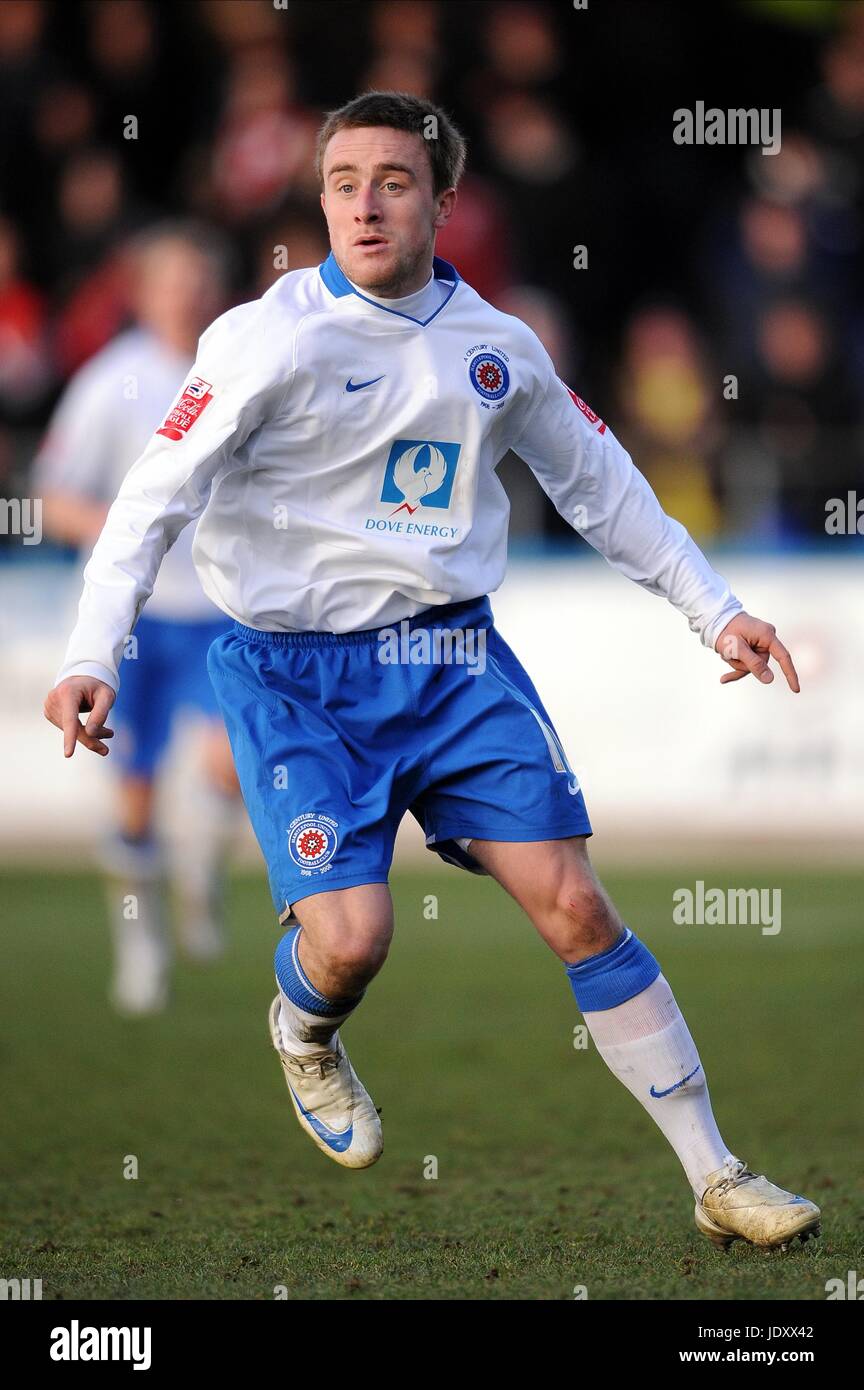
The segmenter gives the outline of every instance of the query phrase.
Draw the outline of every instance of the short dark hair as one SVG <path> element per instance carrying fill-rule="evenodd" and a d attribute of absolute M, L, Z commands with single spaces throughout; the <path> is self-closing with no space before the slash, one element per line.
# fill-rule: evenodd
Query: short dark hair
<path fill-rule="evenodd" d="M 464 171 L 466 155 L 466 142 L 460 131 L 442 109 L 411 94 L 394 91 L 371 91 L 361 95 L 339 108 L 326 114 L 317 138 L 316 169 L 322 184 L 324 153 L 330 140 L 339 130 L 375 126 L 382 126 L 420 135 L 428 147 L 432 175 L 433 191 L 436 196 L 450 187 L 456 187 Z"/>
<path fill-rule="evenodd" d="M 229 283 L 234 277 L 236 268 L 234 253 L 225 235 L 214 225 L 194 218 L 170 217 L 147 224 L 129 237 L 124 246 L 125 252 L 133 257 L 145 254 L 162 243 L 170 241 L 177 241 L 185 244 L 209 260 L 213 275 L 224 283 Z"/>

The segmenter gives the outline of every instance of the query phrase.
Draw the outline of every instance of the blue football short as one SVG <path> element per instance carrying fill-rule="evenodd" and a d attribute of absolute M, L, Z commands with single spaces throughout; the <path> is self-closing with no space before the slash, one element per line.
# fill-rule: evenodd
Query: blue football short
<path fill-rule="evenodd" d="M 210 647 L 208 667 L 229 735 L 245 803 L 266 862 L 275 911 L 286 920 L 294 903 L 321 891 L 387 881 L 397 828 L 409 809 L 423 826 L 428 847 L 449 861 L 482 873 L 466 849 L 472 837 L 517 843 L 592 834 L 581 790 L 542 702 L 520 663 L 494 627 L 488 597 L 430 609 L 394 626 L 344 634 L 265 632 L 237 624 Z"/>
<path fill-rule="evenodd" d="M 139 619 L 133 633 L 134 639 L 120 665 L 120 688 L 108 721 L 115 732 L 116 756 L 120 770 L 151 778 L 169 742 L 175 718 L 183 708 L 219 720 L 220 712 L 207 671 L 207 652 L 215 638 L 233 629 L 233 621 L 224 617 L 202 621 L 177 621 L 148 616 L 145 612 Z"/>

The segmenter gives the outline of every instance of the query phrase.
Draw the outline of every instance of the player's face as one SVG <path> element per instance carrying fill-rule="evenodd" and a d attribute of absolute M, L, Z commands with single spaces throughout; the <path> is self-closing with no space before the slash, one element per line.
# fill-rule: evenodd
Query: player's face
<path fill-rule="evenodd" d="M 141 259 L 134 296 L 136 317 L 158 334 L 176 343 L 187 343 L 192 350 L 202 331 L 223 308 L 224 288 L 209 258 L 185 239 L 166 237 L 148 249 Z"/>
<path fill-rule="evenodd" d="M 448 221 L 457 197 L 453 189 L 434 195 L 428 149 L 422 136 L 385 127 L 365 127 L 338 131 L 327 144 L 323 165 L 324 189 L 321 197 L 334 257 L 350 280 L 380 297 L 400 297 L 423 287 L 430 276 L 436 231 Z"/>

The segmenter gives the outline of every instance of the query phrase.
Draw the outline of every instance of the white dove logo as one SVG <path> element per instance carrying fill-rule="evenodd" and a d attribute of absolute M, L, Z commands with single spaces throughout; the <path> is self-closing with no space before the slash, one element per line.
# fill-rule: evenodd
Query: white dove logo
<path fill-rule="evenodd" d="M 438 447 L 431 443 L 416 444 L 404 451 L 395 463 L 393 474 L 393 482 L 405 499 L 390 515 L 405 509 L 412 515 L 418 509 L 423 498 L 437 492 L 446 478 L 447 464 L 444 455 Z M 428 459 L 420 469 L 415 468 L 417 461 L 423 450 L 428 450 Z"/>

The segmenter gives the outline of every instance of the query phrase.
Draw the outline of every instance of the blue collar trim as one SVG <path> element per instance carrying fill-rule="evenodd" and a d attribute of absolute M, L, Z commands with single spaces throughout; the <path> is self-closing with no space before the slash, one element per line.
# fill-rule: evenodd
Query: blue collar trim
<path fill-rule="evenodd" d="M 459 284 L 461 278 L 453 265 L 437 256 L 433 258 L 433 278 L 453 282 L 449 291 L 444 300 L 426 320 L 421 320 L 396 309 L 390 309 L 356 290 L 341 269 L 331 251 L 327 258 L 319 267 L 319 273 L 326 287 L 336 297 L 343 297 L 348 294 L 352 294 L 381 311 L 425 327 L 446 307 Z"/>

